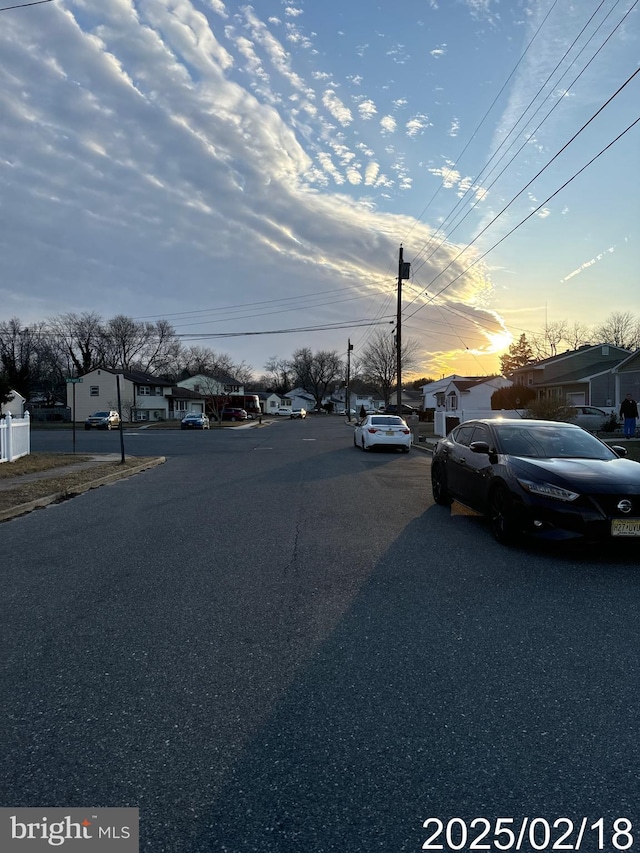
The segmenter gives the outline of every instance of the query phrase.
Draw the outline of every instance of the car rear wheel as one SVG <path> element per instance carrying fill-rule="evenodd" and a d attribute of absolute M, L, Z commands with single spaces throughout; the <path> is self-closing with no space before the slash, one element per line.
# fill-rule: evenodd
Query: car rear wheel
<path fill-rule="evenodd" d="M 514 544 L 517 538 L 518 533 L 513 502 L 510 492 L 504 485 L 498 485 L 493 488 L 489 496 L 488 513 L 492 534 L 499 543 L 507 545 Z"/>
<path fill-rule="evenodd" d="M 436 463 L 432 465 L 431 474 L 432 491 L 434 500 L 438 505 L 447 506 L 451 505 L 451 497 L 448 491 L 446 483 L 446 475 L 441 464 Z"/>

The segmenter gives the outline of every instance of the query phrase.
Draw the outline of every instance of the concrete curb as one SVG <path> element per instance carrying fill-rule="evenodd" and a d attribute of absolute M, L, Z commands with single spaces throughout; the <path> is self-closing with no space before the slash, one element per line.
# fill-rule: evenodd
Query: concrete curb
<path fill-rule="evenodd" d="M 0 522 L 5 521 L 30 512 L 78 495 L 90 490 L 128 477 L 157 466 L 166 462 L 166 457 L 162 456 L 142 463 L 134 468 L 129 468 L 76 486 L 72 486 L 62 491 L 36 499 L 0 512 Z"/>

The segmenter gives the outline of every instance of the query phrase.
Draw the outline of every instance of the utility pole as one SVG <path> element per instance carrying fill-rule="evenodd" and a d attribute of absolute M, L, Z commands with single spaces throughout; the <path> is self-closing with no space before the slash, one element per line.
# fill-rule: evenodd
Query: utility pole
<path fill-rule="evenodd" d="M 403 262 L 403 248 L 400 244 L 399 253 L 397 291 L 397 312 L 396 331 L 397 379 L 397 415 L 402 416 L 402 404 L 401 400 L 402 392 L 402 368 L 401 331 L 402 297 L 402 279 L 410 279 L 410 263 Z"/>
<path fill-rule="evenodd" d="M 351 344 L 350 339 L 348 339 L 347 360 L 346 387 L 346 406 L 345 406 L 347 413 L 348 421 L 351 422 L 350 407 L 350 356 L 353 349 L 353 345 Z"/>

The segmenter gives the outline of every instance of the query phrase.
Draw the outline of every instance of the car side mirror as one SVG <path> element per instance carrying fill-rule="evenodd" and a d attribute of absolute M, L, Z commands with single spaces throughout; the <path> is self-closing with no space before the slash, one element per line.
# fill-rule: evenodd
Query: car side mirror
<path fill-rule="evenodd" d="M 614 445 L 610 447 L 617 455 L 617 456 L 622 458 L 626 457 L 628 452 L 626 447 Z"/>
<path fill-rule="evenodd" d="M 490 449 L 489 444 L 485 441 L 473 441 L 469 446 L 471 451 L 475 453 L 484 454 L 490 454 Z"/>

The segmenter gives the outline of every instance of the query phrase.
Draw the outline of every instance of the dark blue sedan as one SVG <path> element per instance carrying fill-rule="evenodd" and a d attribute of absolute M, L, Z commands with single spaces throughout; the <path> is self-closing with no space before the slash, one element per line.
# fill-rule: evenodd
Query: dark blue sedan
<path fill-rule="evenodd" d="M 578 426 L 560 422 L 528 420 L 484 419 L 464 422 L 434 446 L 431 473 L 433 497 L 437 504 L 448 505 L 455 500 L 487 516 L 496 540 L 506 544 L 516 543 L 525 535 L 554 540 L 610 541 L 636 538 L 640 544 L 640 463 L 626 459 L 626 448 L 610 446 Z"/>

